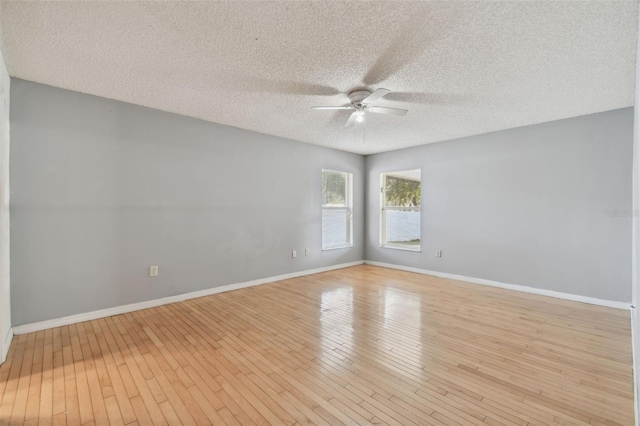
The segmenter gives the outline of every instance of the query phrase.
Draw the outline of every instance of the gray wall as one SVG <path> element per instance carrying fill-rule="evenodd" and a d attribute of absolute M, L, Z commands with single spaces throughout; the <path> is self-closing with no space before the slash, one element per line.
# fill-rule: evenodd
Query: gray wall
<path fill-rule="evenodd" d="M 364 157 L 110 100 L 14 79 L 11 88 L 12 145 L 11 150 L 11 231 L 12 325 L 17 325 L 250 280 L 363 259 Z M 321 247 L 321 168 L 354 172 L 354 248 L 321 252 Z M 148 278 L 148 265 L 159 265 L 159 278 Z M 304 257 L 304 247 L 310 247 L 312 256 Z M 291 249 L 298 249 L 298 258 L 291 259 Z"/>
<path fill-rule="evenodd" d="M 370 260 L 503 282 L 616 301 L 631 302 L 631 218 L 628 212 L 632 207 L 632 155 L 633 109 L 628 108 L 391 152 L 368 156 L 366 162 L 368 187 L 367 192 L 366 258 Z M 379 176 L 382 172 L 422 168 L 422 253 L 379 248 Z M 604 210 L 618 210 L 621 217 L 608 217 Z M 435 249 L 443 249 L 443 258 L 435 258 Z"/>
<path fill-rule="evenodd" d="M 4 362 L 9 348 L 11 332 L 10 276 L 10 210 L 9 201 L 10 197 L 9 174 L 10 132 L 10 79 L 1 51 L 0 54 L 0 363 Z"/>

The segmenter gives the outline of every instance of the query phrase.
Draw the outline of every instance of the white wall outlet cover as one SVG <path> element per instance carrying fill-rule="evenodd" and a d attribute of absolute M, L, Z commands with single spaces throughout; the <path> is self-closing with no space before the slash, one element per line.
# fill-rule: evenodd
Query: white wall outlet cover
<path fill-rule="evenodd" d="M 297 254 L 296 250 L 293 250 L 292 253 L 292 258 L 296 258 Z"/>
<path fill-rule="evenodd" d="M 309 256 L 310 254 L 310 250 L 311 249 L 307 248 L 305 250 L 305 256 Z"/>
<path fill-rule="evenodd" d="M 149 267 L 149 276 L 152 277 L 157 277 L 158 275 L 158 266 L 156 265 Z"/>

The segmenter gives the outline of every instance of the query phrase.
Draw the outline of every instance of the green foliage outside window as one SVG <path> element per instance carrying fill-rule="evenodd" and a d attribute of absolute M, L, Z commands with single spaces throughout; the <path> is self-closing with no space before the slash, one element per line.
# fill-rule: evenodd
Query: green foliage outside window
<path fill-rule="evenodd" d="M 327 205 L 346 206 L 346 184 L 347 174 L 341 172 L 323 171 L 323 184 L 322 189 L 323 205 Z"/>
<path fill-rule="evenodd" d="M 415 207 L 420 206 L 421 197 L 420 184 L 421 182 L 392 176 L 386 176 L 385 183 L 386 205 L 396 207 Z"/>

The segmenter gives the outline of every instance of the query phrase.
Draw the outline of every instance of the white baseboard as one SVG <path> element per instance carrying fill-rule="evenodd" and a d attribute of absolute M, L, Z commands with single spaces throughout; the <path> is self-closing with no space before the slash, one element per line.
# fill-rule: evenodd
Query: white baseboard
<path fill-rule="evenodd" d="M 51 328 L 97 319 L 134 311 L 182 301 L 215 294 L 260 285 L 293 278 L 325 272 L 337 269 L 345 268 L 363 264 L 364 260 L 301 271 L 270 277 L 249 281 L 221 286 L 203 290 L 157 299 L 114 307 L 90 312 L 84 313 L 38 322 L 15 326 L 13 328 L 13 334 L 18 335 Z"/>
<path fill-rule="evenodd" d="M 0 353 L 0 364 L 4 363 L 6 359 L 9 349 L 11 343 L 14 335 L 12 327 L 9 327 L 9 330 L 7 335 L 1 347 L 2 349 L 2 353 Z"/>
<path fill-rule="evenodd" d="M 439 277 L 449 279 L 467 282 L 517 291 L 563 299 L 585 303 L 609 307 L 619 309 L 629 310 L 631 305 L 630 303 L 606 300 L 543 289 L 513 284 L 508 284 L 495 281 L 440 272 L 386 263 L 366 260 L 365 263 L 370 265 L 383 267 Z"/>

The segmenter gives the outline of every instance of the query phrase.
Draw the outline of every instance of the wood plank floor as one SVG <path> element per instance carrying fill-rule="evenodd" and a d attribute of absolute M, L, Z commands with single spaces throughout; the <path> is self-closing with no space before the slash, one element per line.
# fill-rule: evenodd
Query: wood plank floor
<path fill-rule="evenodd" d="M 195 424 L 236 425 L 271 424 L 537 425 L 542 424 L 583 425 L 634 425 L 630 325 L 628 312 L 364 265 L 206 297 L 15 337 L 6 363 L 0 367 L 0 424 L 138 425 Z"/>

